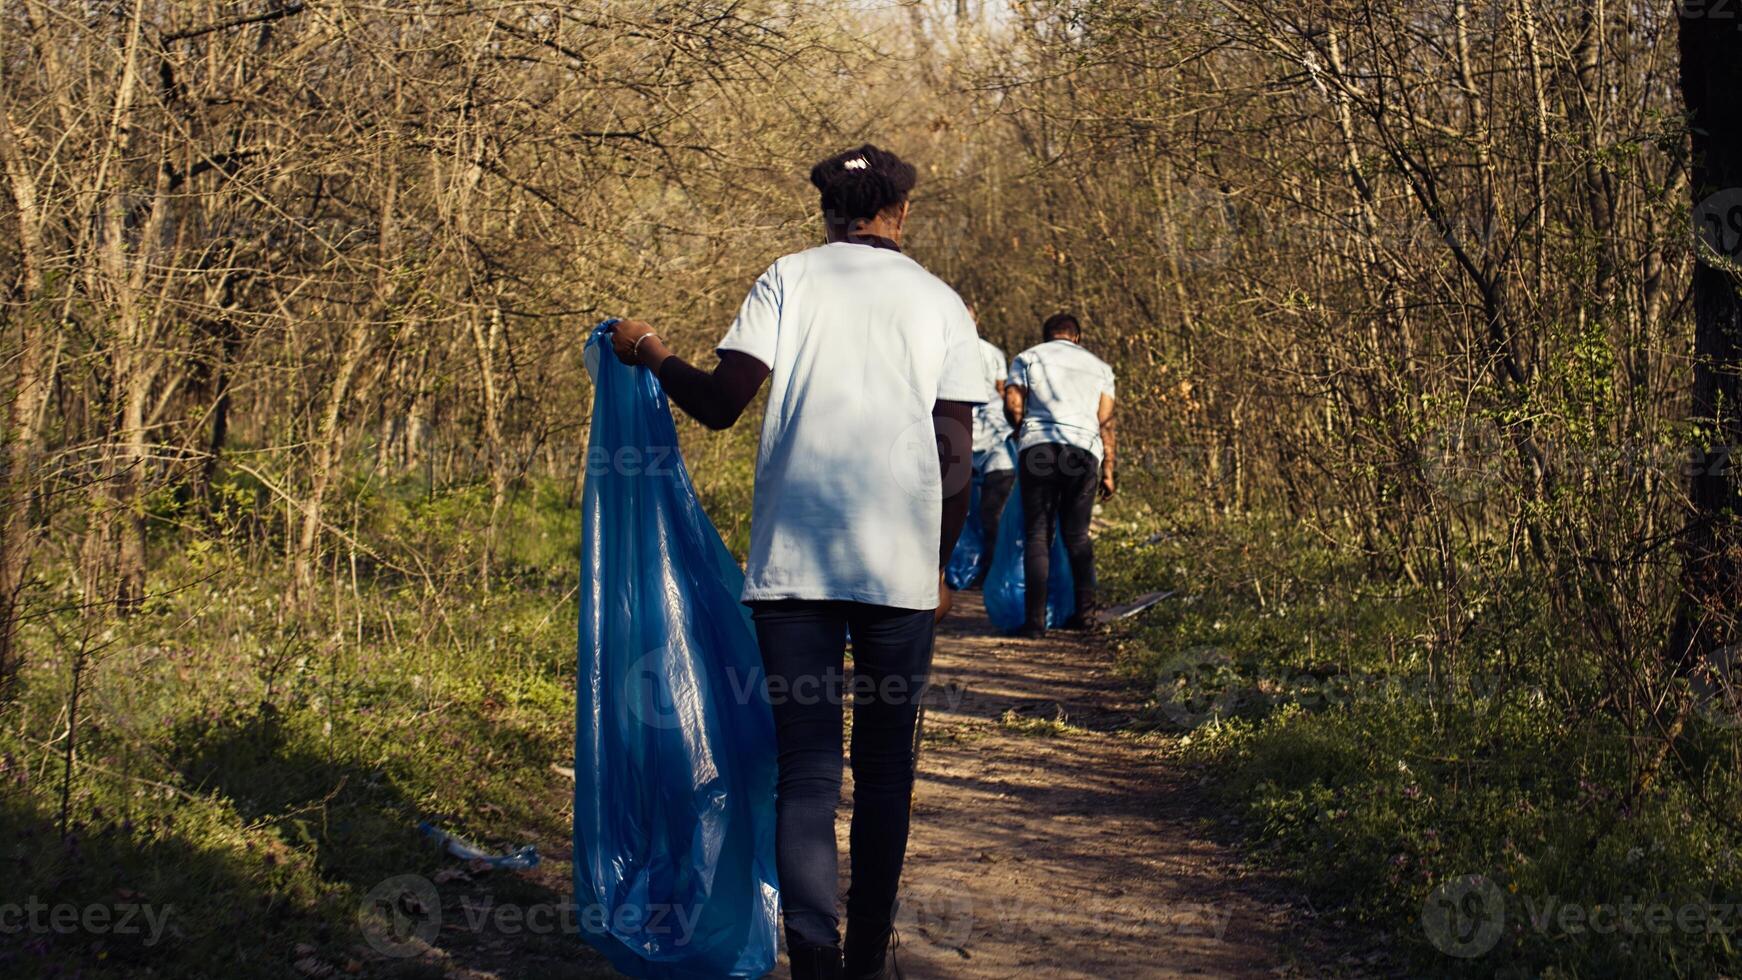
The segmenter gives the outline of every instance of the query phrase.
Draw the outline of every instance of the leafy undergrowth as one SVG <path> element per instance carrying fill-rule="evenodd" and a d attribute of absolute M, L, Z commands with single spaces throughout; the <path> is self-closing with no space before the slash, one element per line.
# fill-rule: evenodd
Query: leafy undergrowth
<path fill-rule="evenodd" d="M 424 843 L 416 827 L 425 819 L 491 847 L 568 838 L 570 785 L 550 769 L 572 758 L 575 515 L 559 488 L 527 491 L 506 515 L 495 588 L 479 590 L 474 568 L 439 579 L 342 554 L 293 611 L 280 559 L 248 560 L 257 542 L 164 534 L 154 541 L 153 597 L 139 615 L 87 624 L 75 613 L 29 626 L 25 636 L 30 658 L 0 733 L 0 848 L 7 880 L 0 909 L 0 975 L 224 977 L 343 975 L 440 976 L 444 970 L 416 957 L 382 956 L 359 926 L 359 910 L 376 884 L 405 873 L 441 880 L 457 866 Z M 475 489 L 435 495 L 409 486 L 372 494 L 366 524 L 397 553 L 435 558 L 477 547 L 487 497 Z M 71 665 L 79 647 L 88 649 L 71 781 L 64 780 Z M 524 906 L 563 900 L 528 877 L 496 874 L 496 883 Z M 567 955 L 585 957 L 572 934 Z"/>
<path fill-rule="evenodd" d="M 1679 741 L 1663 776 L 1641 788 L 1640 749 L 1601 701 L 1575 634 L 1532 614 L 1528 582 L 1494 595 L 1464 635 L 1495 638 L 1496 650 L 1465 656 L 1456 672 L 1434 662 L 1425 606 L 1297 532 L 1264 523 L 1229 522 L 1211 529 L 1177 528 L 1157 535 L 1117 526 L 1098 543 L 1109 586 L 1125 593 L 1173 587 L 1179 595 L 1119 630 L 1120 665 L 1135 682 L 1153 691 L 1143 722 L 1179 734 L 1185 757 L 1199 764 L 1230 831 L 1264 862 L 1302 881 L 1319 909 L 1332 909 L 1360 943 L 1378 943 L 1415 976 L 1733 976 L 1742 970 L 1742 870 L 1735 718 L 1721 713 L 1697 715 Z"/>

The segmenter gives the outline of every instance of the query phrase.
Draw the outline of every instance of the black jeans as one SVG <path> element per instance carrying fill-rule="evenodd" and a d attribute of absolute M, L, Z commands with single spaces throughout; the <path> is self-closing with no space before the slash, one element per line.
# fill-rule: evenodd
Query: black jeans
<path fill-rule="evenodd" d="M 1094 592 L 1094 562 L 1089 527 L 1098 481 L 1098 459 L 1086 450 L 1069 445 L 1048 443 L 1027 447 L 1019 453 L 1018 466 L 1024 521 L 1024 579 L 1025 625 L 1044 627 L 1051 546 L 1056 521 L 1071 566 L 1078 614 L 1086 614 L 1092 607 Z"/>
<path fill-rule="evenodd" d="M 914 768 L 913 744 L 918 707 L 929 675 L 933 637 L 933 611 L 900 609 L 845 601 L 785 600 L 751 603 L 772 706 L 778 746 L 777 865 L 789 949 L 840 943 L 836 910 L 838 863 L 834 819 L 843 781 L 843 648 L 850 627 L 854 649 L 852 761 L 854 784 L 850 839 L 851 883 L 847 900 L 849 959 L 856 944 L 881 950 L 892 921 L 908 835 Z"/>
<path fill-rule="evenodd" d="M 1015 483 L 1016 473 L 1012 470 L 1001 470 L 983 474 L 979 511 L 983 535 L 983 554 L 979 579 L 983 581 L 991 567 L 994 556 L 1001 515 Z"/>

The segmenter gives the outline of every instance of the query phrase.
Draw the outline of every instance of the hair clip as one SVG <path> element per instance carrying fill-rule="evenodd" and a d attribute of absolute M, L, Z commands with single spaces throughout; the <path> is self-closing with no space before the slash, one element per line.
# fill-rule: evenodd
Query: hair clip
<path fill-rule="evenodd" d="M 844 169 L 853 170 L 859 170 L 868 169 L 869 165 L 867 161 L 861 157 L 857 157 L 844 161 L 842 165 Z"/>

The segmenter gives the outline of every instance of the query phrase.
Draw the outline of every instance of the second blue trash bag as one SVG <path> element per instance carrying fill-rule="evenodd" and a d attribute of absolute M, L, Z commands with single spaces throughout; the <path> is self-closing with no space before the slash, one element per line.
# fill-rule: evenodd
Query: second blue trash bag
<path fill-rule="evenodd" d="M 678 450 L 675 428 L 664 393 L 648 370 L 622 365 L 611 352 L 608 321 L 595 329 L 584 352 L 595 386 L 583 503 L 575 777 L 574 868 L 577 915 L 585 938 L 627 976 L 667 980 L 762 976 L 775 966 L 778 899 L 774 852 L 776 748 L 753 627 L 739 597 L 743 575 L 698 502 Z"/>
<path fill-rule="evenodd" d="M 1017 488 L 1011 493 L 1001 516 L 991 567 L 983 584 L 983 598 L 988 617 L 996 628 L 1009 632 L 1020 628 L 1025 620 L 1024 533 L 1024 523 L 1019 479 Z M 1076 611 L 1073 580 L 1067 555 L 1055 521 L 1049 564 L 1046 618 L 1048 628 L 1060 625 Z"/>
<path fill-rule="evenodd" d="M 966 520 L 953 550 L 945 572 L 946 583 L 950 589 L 960 590 L 973 583 L 981 570 L 984 560 L 984 531 L 979 515 L 980 500 L 984 479 L 982 471 L 976 469 L 972 474 L 970 503 Z"/>

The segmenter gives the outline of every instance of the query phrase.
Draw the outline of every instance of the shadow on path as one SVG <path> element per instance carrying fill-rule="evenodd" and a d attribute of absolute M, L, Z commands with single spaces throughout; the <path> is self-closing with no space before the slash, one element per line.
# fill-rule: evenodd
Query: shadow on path
<path fill-rule="evenodd" d="M 993 633 L 977 594 L 964 593 L 939 636 L 901 912 L 902 967 L 912 978 L 1065 978 L 1268 977 L 1311 971 L 1300 964 L 1316 958 L 1300 933 L 1302 918 L 1274 881 L 1252 873 L 1201 828 L 1205 804 L 1167 754 L 1169 738 L 1123 731 L 1138 704 L 1094 636 L 1054 632 L 1042 641 L 1007 638 Z"/>

